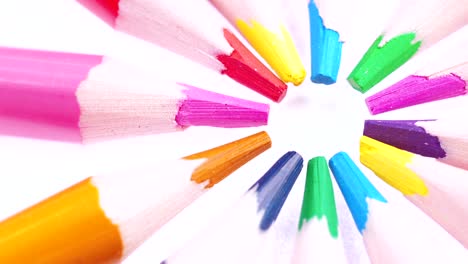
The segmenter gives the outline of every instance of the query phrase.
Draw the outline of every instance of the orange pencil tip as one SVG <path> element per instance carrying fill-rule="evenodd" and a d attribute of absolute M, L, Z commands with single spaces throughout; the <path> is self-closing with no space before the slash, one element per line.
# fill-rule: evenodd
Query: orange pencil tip
<path fill-rule="evenodd" d="M 197 183 L 201 183 L 210 180 L 206 188 L 210 188 L 228 176 L 233 172 L 266 150 L 270 148 L 272 144 L 271 139 L 265 131 L 263 131 L 253 135 L 234 141 L 218 147 L 201 152 L 185 157 L 186 160 L 207 159 L 207 160 L 194 170 L 191 180 Z"/>

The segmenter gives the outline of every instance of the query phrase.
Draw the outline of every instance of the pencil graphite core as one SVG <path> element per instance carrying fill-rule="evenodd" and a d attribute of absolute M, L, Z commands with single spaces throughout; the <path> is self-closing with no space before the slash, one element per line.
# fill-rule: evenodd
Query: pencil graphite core
<path fill-rule="evenodd" d="M 406 195 L 417 194 L 424 196 L 428 194 L 428 189 L 423 179 L 407 166 L 412 162 L 415 155 L 409 152 L 401 150 L 386 144 L 362 135 L 360 143 L 360 157 L 361 163 L 370 169 L 383 180 Z"/>
<path fill-rule="evenodd" d="M 454 73 L 449 73 L 449 74 L 434 77 L 426 76 L 411 75 L 383 90 L 365 99 L 370 112 L 374 115 L 419 104 L 455 97 L 467 94 L 466 86 L 466 82 L 459 76 Z"/>
<path fill-rule="evenodd" d="M 305 187 L 302 207 L 299 225 L 299 231 L 301 231 L 304 224 L 313 219 L 322 220 L 327 220 L 326 221 L 330 235 L 334 238 L 338 238 L 338 221 L 336 207 L 334 197 L 334 191 L 327 162 L 324 157 L 316 157 L 308 161 Z"/>
<path fill-rule="evenodd" d="M 285 82 L 290 82 L 297 86 L 301 84 L 305 78 L 306 72 L 298 54 L 291 36 L 284 25 L 280 25 L 279 32 L 274 33 L 257 21 L 253 20 L 247 21 L 238 18 L 236 25 L 246 38 L 259 53 L 271 66 L 282 80 Z"/>
<path fill-rule="evenodd" d="M 413 55 L 417 53 L 421 45 L 422 41 L 416 41 L 416 33 L 406 33 L 395 37 L 383 44 L 384 35 L 379 36 L 367 51 L 348 77 L 349 82 L 353 88 L 363 93 L 367 92 L 370 89 L 410 59 Z"/>
<path fill-rule="evenodd" d="M 432 135 L 421 126 L 420 127 L 420 122 L 427 123 L 435 122 L 437 120 L 366 120 L 365 122 L 363 134 L 368 137 L 398 148 L 427 157 L 442 158 L 447 156 L 447 154 L 441 145 L 441 143 L 438 137 L 434 135 Z"/>
<path fill-rule="evenodd" d="M 315 83 L 332 84 L 336 82 L 341 60 L 341 55 L 343 42 L 340 39 L 340 35 L 337 31 L 325 27 L 322 19 L 319 13 L 319 11 L 314 1 L 310 1 L 308 6 L 309 12 L 311 51 L 311 59 L 312 63 L 311 76 L 311 80 Z"/>
<path fill-rule="evenodd" d="M 266 132 L 260 132 L 253 135 L 215 148 L 188 156 L 183 159 L 194 160 L 204 158 L 208 160 L 195 169 L 192 175 L 192 180 L 197 183 L 201 183 L 209 179 L 209 182 L 205 188 L 209 188 L 222 180 L 245 163 L 266 150 L 271 147 L 271 140 Z"/>
<path fill-rule="evenodd" d="M 218 55 L 217 58 L 226 68 L 221 72 L 236 80 L 240 83 L 250 87 L 257 92 L 276 102 L 280 102 L 285 97 L 287 90 L 287 85 L 279 79 L 250 52 L 238 38 L 227 29 L 223 29 L 224 38 L 234 50 L 229 56 L 225 55 Z M 245 67 L 246 65 L 250 67 Z"/>
<path fill-rule="evenodd" d="M 184 127 L 193 126 L 208 126 L 232 128 L 233 127 L 250 127 L 268 124 L 269 108 L 268 104 L 263 104 L 228 96 L 201 89 L 189 85 L 181 84 L 188 88 L 181 91 L 187 97 L 182 102 L 175 119 L 178 125 Z"/>
<path fill-rule="evenodd" d="M 289 151 L 280 158 L 249 190 L 255 191 L 258 207 L 257 212 L 263 212 L 263 215 L 260 221 L 260 230 L 266 233 L 276 220 L 287 197 L 302 169 L 303 165 L 303 157 L 294 151 Z"/>
<path fill-rule="evenodd" d="M 332 157 L 329 162 L 330 167 L 342 193 L 351 212 L 355 223 L 361 235 L 365 230 L 369 219 L 369 205 L 371 201 L 377 201 L 383 203 L 387 203 L 387 201 L 377 189 L 372 184 L 347 154 L 343 152 L 339 152 Z"/>

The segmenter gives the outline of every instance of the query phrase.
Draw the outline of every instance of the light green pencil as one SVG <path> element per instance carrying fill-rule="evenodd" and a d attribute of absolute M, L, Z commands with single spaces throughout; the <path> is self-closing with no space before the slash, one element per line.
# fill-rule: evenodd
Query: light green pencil
<path fill-rule="evenodd" d="M 348 80 L 355 89 L 364 93 L 370 89 L 405 63 L 416 54 L 425 49 L 435 44 L 435 43 L 468 24 L 468 0 L 407 0 L 401 2 L 389 24 L 383 32 L 374 42 L 348 77 Z"/>

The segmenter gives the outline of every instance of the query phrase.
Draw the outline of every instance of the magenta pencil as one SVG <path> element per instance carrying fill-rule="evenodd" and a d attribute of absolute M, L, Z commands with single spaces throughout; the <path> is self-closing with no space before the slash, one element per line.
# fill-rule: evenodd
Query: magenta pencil
<path fill-rule="evenodd" d="M 75 142 L 86 142 L 106 139 L 177 131 L 189 126 L 242 127 L 265 125 L 268 119 L 268 105 L 222 95 L 188 85 L 177 83 L 142 73 L 124 64 L 103 56 L 44 51 L 0 47 L 0 132 L 5 134 Z"/>
<path fill-rule="evenodd" d="M 425 54 L 429 61 L 414 73 L 383 90 L 367 98 L 366 102 L 370 112 L 373 114 L 377 114 L 421 104 L 450 98 L 465 95 L 468 88 L 468 51 L 466 47 L 468 46 L 468 28 L 458 31 L 447 38 L 439 45 L 439 49 L 429 51 Z"/>

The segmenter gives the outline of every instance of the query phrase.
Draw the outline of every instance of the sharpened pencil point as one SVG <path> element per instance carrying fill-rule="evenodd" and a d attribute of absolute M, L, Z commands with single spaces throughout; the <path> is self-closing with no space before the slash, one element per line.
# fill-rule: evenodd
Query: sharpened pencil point
<path fill-rule="evenodd" d="M 310 29 L 312 69 L 311 79 L 313 83 L 332 84 L 336 82 L 341 60 L 341 53 L 343 42 L 341 42 L 339 33 L 331 29 L 326 28 L 323 23 L 323 21 L 319 14 L 317 7 L 313 0 L 309 4 Z"/>
<path fill-rule="evenodd" d="M 462 95 L 467 94 L 466 86 L 466 82 L 461 78 L 455 74 L 448 74 L 438 77 L 431 77 L 411 75 L 384 90 L 381 91 L 367 98 L 366 101 L 368 108 L 373 115 L 420 104 L 445 99 Z"/>
<path fill-rule="evenodd" d="M 324 157 L 320 156 L 309 160 L 307 170 L 307 174 L 299 226 L 300 231 L 305 223 L 314 218 L 320 219 L 325 218 L 327 223 L 329 232 L 332 237 L 337 238 L 338 236 L 338 220 L 334 196 L 334 191 L 327 162 Z"/>
<path fill-rule="evenodd" d="M 175 121 L 182 127 L 192 126 L 208 126 L 232 128 L 235 127 L 249 127 L 265 125 L 268 123 L 269 106 L 266 104 L 245 100 L 216 93 L 204 90 L 188 85 L 181 84 L 187 88 L 183 92 L 186 96 L 180 107 Z"/>
<path fill-rule="evenodd" d="M 260 223 L 260 229 L 264 231 L 269 229 L 278 216 L 285 201 L 288 195 L 303 167 L 303 158 L 298 153 L 291 151 L 283 155 L 250 189 L 256 192 L 258 204 L 258 211 L 263 211 L 263 216 Z"/>
<path fill-rule="evenodd" d="M 253 135 L 243 138 L 221 146 L 198 153 L 183 158 L 189 160 L 206 159 L 200 166 L 195 169 L 192 175 L 192 181 L 199 183 L 209 181 L 205 188 L 210 188 L 222 180 L 249 161 L 271 147 L 271 140 L 269 136 L 266 132 L 262 131 Z"/>
<path fill-rule="evenodd" d="M 302 63 L 291 36 L 285 27 L 281 25 L 277 32 L 272 32 L 263 25 L 255 20 L 245 21 L 238 19 L 236 25 L 250 43 L 267 62 L 284 82 L 290 82 L 297 86 L 301 84 L 305 78 L 306 72 Z"/>
<path fill-rule="evenodd" d="M 280 102 L 285 97 L 287 90 L 287 85 L 276 76 L 259 60 L 252 53 L 233 33 L 226 29 L 223 29 L 225 39 L 234 50 L 229 56 L 225 55 L 218 55 L 217 58 L 226 68 L 222 72 L 242 84 L 252 89 L 262 95 L 276 102 Z"/>
<path fill-rule="evenodd" d="M 371 183 L 351 159 L 345 152 L 339 152 L 332 157 L 329 162 L 330 167 L 351 212 L 354 220 L 359 231 L 362 233 L 366 226 L 369 211 L 368 208 L 368 199 L 371 199 L 386 203 L 387 201 Z"/>
<path fill-rule="evenodd" d="M 419 122 L 432 122 L 436 120 L 366 120 L 364 127 L 364 135 L 374 139 L 401 149 L 425 156 L 437 158 L 442 158 L 446 156 L 446 153 L 442 147 L 439 138 L 430 134 L 422 127 L 417 124 Z"/>
<path fill-rule="evenodd" d="M 382 35 L 378 37 L 364 55 L 358 64 L 351 73 L 347 79 L 353 88 L 363 93 L 367 92 L 370 89 L 410 59 L 420 48 L 422 41 L 415 41 L 416 37 L 416 33 L 408 33 L 406 34 L 402 34 L 392 39 L 385 43 L 383 43 L 384 36 Z"/>
<path fill-rule="evenodd" d="M 360 157 L 361 163 L 373 171 L 380 178 L 404 194 L 412 194 L 427 195 L 429 191 L 425 183 L 417 174 L 406 166 L 412 162 L 416 155 L 399 149 L 365 136 L 362 136 L 360 142 Z"/>

